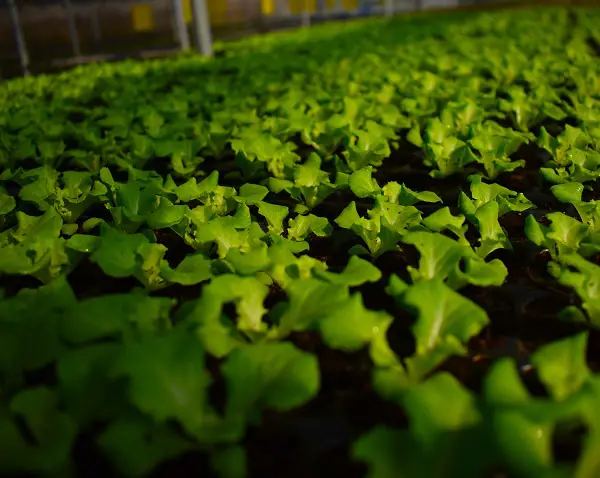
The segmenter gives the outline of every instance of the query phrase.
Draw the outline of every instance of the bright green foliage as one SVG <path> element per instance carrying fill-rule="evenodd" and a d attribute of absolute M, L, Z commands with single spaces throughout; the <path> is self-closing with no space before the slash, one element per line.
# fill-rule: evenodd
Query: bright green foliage
<path fill-rule="evenodd" d="M 417 320 L 413 328 L 417 344 L 417 354 L 425 354 L 446 341 L 465 341 L 479 332 L 488 321 L 487 315 L 482 309 L 448 288 L 438 279 L 416 284 L 408 288 L 401 298 L 402 304 L 411 310 L 417 311 Z M 436 301 L 425 301 L 424 297 L 435 297 Z"/>
<path fill-rule="evenodd" d="M 109 457 L 119 471 L 127 476 L 140 476 L 148 473 L 163 461 L 175 458 L 182 453 L 194 449 L 190 443 L 166 425 L 156 426 L 148 418 L 135 414 L 121 418 L 111 423 L 98 439 L 98 444 L 102 451 Z M 126 451 L 122 446 L 123 442 L 129 443 Z"/>
<path fill-rule="evenodd" d="M 557 137 L 550 136 L 543 127 L 537 142 L 552 155 L 552 159 L 541 172 L 545 179 L 554 183 L 561 183 L 573 181 L 578 182 L 592 181 L 600 177 L 600 152 L 587 148 L 592 141 L 583 130 L 567 125 L 564 131 Z"/>
<path fill-rule="evenodd" d="M 41 474 L 68 470 L 69 457 L 77 432 L 77 426 L 70 417 L 58 408 L 57 394 L 45 387 L 39 387 L 24 390 L 15 395 L 0 417 L 0 438 L 5 445 L 0 453 L 2 464 L 0 468 L 3 473 L 10 474 L 21 472 L 25 470 L 32 473 Z M 17 417 L 23 420 L 33 439 L 31 443 L 22 436 L 14 421 Z"/>
<path fill-rule="evenodd" d="M 360 349 L 371 342 L 380 334 L 384 334 L 393 319 L 385 313 L 372 311 L 365 308 L 360 294 L 354 294 L 336 310 L 319 321 L 319 328 L 325 343 L 332 348 L 351 351 Z"/>
<path fill-rule="evenodd" d="M 413 282 L 440 279 L 446 281 L 448 285 L 454 289 L 458 289 L 467 283 L 483 286 L 500 285 L 504 282 L 507 272 L 506 268 L 501 261 L 495 259 L 487 263 L 482 259 L 468 246 L 448 238 L 442 234 L 419 231 L 406 234 L 403 238 L 403 242 L 414 245 L 420 253 L 419 265 L 418 269 L 407 267 Z M 464 263 L 464 269 L 460 266 Z"/>
<path fill-rule="evenodd" d="M 487 184 L 482 182 L 480 176 L 475 175 L 470 177 L 472 200 L 462 191 L 459 197 L 459 208 L 468 220 L 476 226 L 480 234 L 480 245 L 476 250 L 478 255 L 484 258 L 495 250 L 502 248 L 511 249 L 512 247 L 504 230 L 497 219 L 508 212 L 521 212 L 533 207 L 533 204 L 520 193 L 517 193 L 497 184 Z"/>
<path fill-rule="evenodd" d="M 553 397 L 559 400 L 563 400 L 573 393 L 580 389 L 583 383 L 589 378 L 590 372 L 586 364 L 585 355 L 588 335 L 583 333 L 545 346 L 535 352 L 532 358 L 532 363 L 538 370 L 540 377 L 552 393 Z"/>
<path fill-rule="evenodd" d="M 261 408 L 270 408 L 282 411 L 296 407 L 315 396 L 319 388 L 320 379 L 318 365 L 315 357 L 298 350 L 288 343 L 259 344 L 253 347 L 239 349 L 231 353 L 222 368 L 223 373 L 230 393 L 225 412 L 227 420 L 248 420 L 255 421 Z"/>
<path fill-rule="evenodd" d="M 559 262 L 551 263 L 549 270 L 557 279 L 561 284 L 573 288 L 582 301 L 582 307 L 587 313 L 591 322 L 596 326 L 600 326 L 600 267 L 586 260 L 582 257 L 576 254 L 566 254 L 559 257 Z"/>
<path fill-rule="evenodd" d="M 10 80 L 0 85 L 0 476 L 70 477 L 81 470 L 81 450 L 90 446 L 120 475 L 141 478 L 189 453 L 201 458 L 222 478 L 242 478 L 263 470 L 265 455 L 280 461 L 279 449 L 261 446 L 279 440 L 307 465 L 278 471 L 280 476 L 310 473 L 345 448 L 375 478 L 476 478 L 496 471 L 520 478 L 600 477 L 600 379 L 597 374 L 594 329 L 600 327 L 600 206 L 594 186 L 600 175 L 600 65 L 594 46 L 599 43 L 597 10 L 570 8 L 422 15 L 332 23 L 218 45 L 212 59 L 186 54 L 162 60 L 92 64 L 63 73 Z M 381 422 L 361 436 L 355 435 L 374 414 L 376 392 L 409 424 L 397 430 Z M 552 446 L 583 424 L 581 455 L 564 460 Z M 498 334 L 523 342 L 523 357 L 496 358 L 489 350 Z M 558 320 L 569 333 L 550 344 L 534 327 L 555 328 Z M 549 396 L 532 396 L 522 378 L 539 379 Z M 530 261 L 545 261 L 551 257 L 545 277 Z M 557 299 L 569 307 L 547 313 Z M 330 438 L 329 424 L 345 430 Z M 530 323 L 539 309 L 544 323 Z"/>
<path fill-rule="evenodd" d="M 475 428 L 481 420 L 481 416 L 475 405 L 475 400 L 472 394 L 461 387 L 454 377 L 447 374 L 438 374 L 427 381 L 410 389 L 402 398 L 402 404 L 407 411 L 411 424 L 409 430 L 393 430 L 380 427 L 373 429 L 354 444 L 353 454 L 355 458 L 370 464 L 370 477 L 381 478 L 400 476 L 408 478 L 416 478 L 422 476 L 478 476 L 487 465 L 488 453 L 482 446 L 482 452 L 473 457 L 470 447 L 482 434 L 477 434 Z"/>
<path fill-rule="evenodd" d="M 371 263 L 356 256 L 351 256 L 346 267 L 342 272 L 338 274 L 327 271 L 321 271 L 316 269 L 314 273 L 317 277 L 324 279 L 329 282 L 335 284 L 342 284 L 350 286 L 357 286 L 367 282 L 377 282 L 381 277 L 381 271 Z"/>
<path fill-rule="evenodd" d="M 183 427 L 191 433 L 204 433 L 203 424 L 210 419 L 210 412 L 207 405 L 207 391 L 211 380 L 204 367 L 204 351 L 200 343 L 192 337 L 177 331 L 173 331 L 165 335 L 148 338 L 137 343 L 125 344 L 112 372 L 117 376 L 126 376 L 129 382 L 128 391 L 132 404 L 158 421 L 169 419 L 178 420 Z"/>

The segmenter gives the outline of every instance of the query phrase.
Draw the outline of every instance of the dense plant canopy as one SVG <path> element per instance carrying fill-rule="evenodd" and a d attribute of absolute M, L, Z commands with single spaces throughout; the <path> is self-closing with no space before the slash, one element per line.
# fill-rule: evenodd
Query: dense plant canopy
<path fill-rule="evenodd" d="M 148 476 L 257 476 L 481 477 L 600 477 L 600 203 L 597 186 L 600 175 L 600 12 L 559 8 L 472 14 L 425 15 L 387 20 L 364 20 L 254 38 L 219 48 L 215 60 L 186 55 L 169 60 L 89 65 L 62 74 L 13 80 L 0 86 L 0 474 L 46 476 Z"/>

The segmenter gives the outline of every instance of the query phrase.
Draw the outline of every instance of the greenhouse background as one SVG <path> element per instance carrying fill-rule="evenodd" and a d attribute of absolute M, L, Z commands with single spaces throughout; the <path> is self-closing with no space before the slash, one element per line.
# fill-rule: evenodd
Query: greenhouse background
<path fill-rule="evenodd" d="M 356 16 L 377 15 L 440 7 L 445 8 L 466 4 L 485 3 L 490 0 L 201 0 L 43 0 L 1 0 L 0 5 L 0 74 L 3 79 L 24 74 L 56 71 L 76 64 L 129 57 L 147 58 L 167 55 L 183 48 L 193 47 L 197 44 L 193 5 L 204 4 L 207 13 L 196 18 L 208 17 L 210 34 L 213 40 L 229 40 L 250 34 Z"/>

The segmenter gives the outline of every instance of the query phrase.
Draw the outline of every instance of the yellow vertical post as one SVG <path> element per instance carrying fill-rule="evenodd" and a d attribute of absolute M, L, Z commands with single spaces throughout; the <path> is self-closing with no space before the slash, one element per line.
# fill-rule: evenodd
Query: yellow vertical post
<path fill-rule="evenodd" d="M 131 9 L 132 18 L 132 22 L 133 30 L 137 32 L 151 31 L 154 30 L 154 19 L 152 6 L 148 3 L 141 3 L 132 5 L 132 11 Z"/>
<path fill-rule="evenodd" d="M 227 13 L 227 0 L 207 0 L 207 6 L 209 14 L 211 24 L 218 25 L 224 24 L 228 22 Z"/>
<path fill-rule="evenodd" d="M 181 0 L 183 3 L 183 9 L 184 19 L 186 24 L 191 24 L 193 20 L 193 12 L 192 1 L 190 0 Z"/>
<path fill-rule="evenodd" d="M 263 15 L 273 15 L 275 11 L 275 5 L 274 0 L 261 0 L 261 11 Z"/>
<path fill-rule="evenodd" d="M 305 12 L 316 13 L 317 9 L 317 0 L 290 0 L 290 9 L 291 13 L 296 14 L 300 14 Z"/>
<path fill-rule="evenodd" d="M 358 9 L 358 0 L 342 0 L 342 5 L 343 9 L 349 11 L 353 11 Z"/>

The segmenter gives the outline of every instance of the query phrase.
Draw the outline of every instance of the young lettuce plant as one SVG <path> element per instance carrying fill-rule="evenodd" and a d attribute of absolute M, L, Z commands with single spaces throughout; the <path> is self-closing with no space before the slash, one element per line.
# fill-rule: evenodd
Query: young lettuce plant
<path fill-rule="evenodd" d="M 585 188 L 582 183 L 573 182 L 571 183 L 566 183 L 553 186 L 551 190 L 557 199 L 562 202 L 572 204 L 577 211 L 582 222 L 587 226 L 589 233 L 580 245 L 579 253 L 585 257 L 588 257 L 600 251 L 600 201 L 595 200 L 587 201 L 582 201 L 582 194 Z"/>
<path fill-rule="evenodd" d="M 483 165 L 487 179 L 495 179 L 500 173 L 513 171 L 525 164 L 525 160 L 519 160 L 515 161 L 511 160 L 510 155 L 514 154 L 523 143 L 527 143 L 536 138 L 530 133 L 521 133 L 503 127 L 492 121 L 485 122 L 471 127 L 469 145 L 480 154 L 476 161 Z"/>
<path fill-rule="evenodd" d="M 550 118 L 559 121 L 565 118 L 566 114 L 559 105 L 561 104 L 560 98 L 555 90 L 549 86 L 542 83 L 533 90 L 532 94 L 526 93 L 523 87 L 518 85 L 510 85 L 504 89 L 510 99 L 501 98 L 498 102 L 500 109 L 508 116 L 518 130 L 522 132 L 527 133 L 532 126 L 539 123 L 546 118 Z"/>
<path fill-rule="evenodd" d="M 336 225 L 344 229 L 349 229 L 362 238 L 367 248 L 361 245 L 355 246 L 350 250 L 350 254 L 367 254 L 375 259 L 387 251 L 398 250 L 397 244 L 401 237 L 401 233 L 391 224 L 385 218 L 382 214 L 372 210 L 368 211 L 368 218 L 362 217 L 357 213 L 356 204 L 353 200 L 335 220 Z M 397 221 L 399 225 L 408 224 L 403 220 Z M 419 214 L 417 209 L 415 214 Z"/>
<path fill-rule="evenodd" d="M 521 193 L 516 192 L 497 184 L 486 184 L 478 174 L 469 177 L 472 200 L 462 191 L 459 196 L 459 208 L 468 220 L 478 228 L 480 235 L 480 244 L 476 250 L 478 255 L 484 258 L 495 250 L 500 248 L 513 249 L 505 231 L 501 226 L 498 220 L 501 216 L 509 212 L 522 212 L 535 206 Z"/>
<path fill-rule="evenodd" d="M 269 191 L 265 186 L 245 183 L 236 195 L 235 189 L 217 185 L 216 171 L 201 183 L 196 185 L 194 177 L 183 186 L 191 185 L 184 191 L 176 190 L 181 200 L 198 200 L 201 204 L 187 212 L 183 221 L 171 227 L 190 245 L 203 253 L 209 254 L 212 248 L 216 244 L 219 258 L 224 259 L 231 250 L 237 249 L 241 252 L 248 252 L 252 249 L 265 246 L 263 240 L 275 240 L 284 230 L 284 221 L 290 210 L 286 207 L 263 201 Z M 253 216 L 250 208 L 263 218 L 266 228 L 266 232 Z"/>
<path fill-rule="evenodd" d="M 0 181 L 11 181 L 20 185 L 19 198 L 25 201 L 35 204 L 40 211 L 44 212 L 53 207 L 67 223 L 73 223 L 92 205 L 104 201 L 108 190 L 103 183 L 95 179 L 91 173 L 76 171 L 68 171 L 60 173 L 48 165 L 26 171 L 20 169 L 13 172 L 6 170 L 0 176 Z"/>
<path fill-rule="evenodd" d="M 560 212 L 554 212 L 546 215 L 547 220 L 551 223 L 548 227 L 536 221 L 532 214 L 526 218 L 525 225 L 525 233 L 526 237 L 537 245 L 549 250 L 552 258 L 558 258 L 578 251 L 582 242 L 588 236 L 589 231 L 586 225 L 575 219 Z"/>
<path fill-rule="evenodd" d="M 63 226 L 63 219 L 54 208 L 50 208 L 42 216 L 30 216 L 20 211 L 15 213 L 17 225 L 0 233 L 0 274 L 21 275 L 30 275 L 47 284 L 64 273 L 68 273 L 84 255 L 70 247 L 67 240 L 62 236 Z"/>
<path fill-rule="evenodd" d="M 553 257 L 558 259 L 562 256 L 576 252 L 584 257 L 588 257 L 600 251 L 600 204 L 596 201 L 585 202 L 581 200 L 584 187 L 581 183 L 573 182 L 553 186 L 551 190 L 559 201 L 573 205 L 579 214 L 581 221 L 559 212 L 549 213 L 546 217 L 550 222 L 550 226 L 545 226 L 536 221 L 534 217 L 530 216 L 526 219 L 525 230 L 526 236 L 532 241 L 538 245 L 548 249 Z"/>
<path fill-rule="evenodd" d="M 134 233 L 145 225 L 153 229 L 172 227 L 178 225 L 184 218 L 188 209 L 187 205 L 175 205 L 178 195 L 176 191 L 177 187 L 170 176 L 165 180 L 160 176 L 131 168 L 129 172 L 129 177 L 127 183 L 121 183 L 114 180 L 109 168 L 103 168 L 100 172 L 100 179 L 108 191 L 102 198 L 105 207 L 110 213 L 116 226 L 125 232 Z M 83 225 L 84 230 L 89 230 L 104 220 L 96 218 L 89 218 Z"/>
<path fill-rule="evenodd" d="M 372 347 L 378 340 L 385 340 L 385 334 L 393 319 L 387 313 L 365 309 L 360 292 L 351 294 L 348 287 L 361 285 L 366 282 L 377 282 L 382 274 L 377 268 L 368 262 L 353 255 L 343 271 L 339 273 L 316 269 L 313 270 L 313 277 L 298 278 L 289 282 L 285 289 L 289 300 L 279 304 L 272 310 L 272 318 L 276 324 L 271 333 L 271 338 L 280 339 L 295 331 L 315 330 L 319 331 L 325 343 L 332 348 L 345 351 L 356 351 L 368 345 Z"/>
<path fill-rule="evenodd" d="M 255 127 L 240 130 L 237 134 L 236 138 L 231 140 L 231 146 L 236 155 L 236 161 L 244 176 L 250 178 L 263 174 L 267 170 L 273 177 L 283 179 L 288 168 L 292 168 L 301 158 L 293 151 L 297 148 L 292 142 L 284 142 L 271 134 Z"/>
<path fill-rule="evenodd" d="M 413 478 L 443 474 L 450 477 L 479 476 L 499 461 L 506 462 L 507 469 L 519 476 L 559 476 L 565 473 L 591 478 L 594 472 L 587 463 L 594 456 L 597 439 L 594 432 L 587 433 L 584 457 L 577 462 L 564 467 L 557 467 L 550 457 L 553 435 L 562 422 L 575 423 L 580 420 L 587 426 L 597 423 L 597 416 L 584 411 L 598 399 L 597 381 L 586 364 L 587 332 L 540 347 L 530 358 L 550 396 L 542 401 L 528 392 L 519 374 L 516 359 L 502 358 L 494 363 L 484 379 L 482 397 L 477 397 L 449 373 L 440 371 L 421 383 L 406 387 L 390 376 L 382 391 L 385 397 L 399 404 L 408 413 L 410 428 L 399 430 L 379 425 L 360 438 L 353 446 L 353 456 L 369 465 L 370 472 L 375 476 L 390 477 L 400 468 L 405 472 L 403 476 Z M 477 450 L 475 458 L 472 450 Z"/>
<path fill-rule="evenodd" d="M 338 188 L 338 185 L 331 183 L 329 174 L 321 169 L 321 158 L 315 153 L 311 153 L 306 161 L 302 164 L 295 165 L 292 170 L 292 180 L 270 177 L 268 180 L 268 186 L 271 191 L 275 193 L 285 191 L 294 199 L 303 203 L 303 206 L 308 210 L 313 209 Z M 300 204 L 296 208 L 304 209 Z"/>
<path fill-rule="evenodd" d="M 545 128 L 541 129 L 538 140 L 538 144 L 549 152 L 553 159 L 547 163 L 545 168 L 540 168 L 541 175 L 548 181 L 555 184 L 559 184 L 567 182 L 585 182 L 595 180 L 600 177 L 600 152 L 588 148 L 591 142 L 589 136 L 581 129 L 567 125 L 562 133 L 557 137 L 550 136 Z"/>
<path fill-rule="evenodd" d="M 83 253 L 90 253 L 89 259 L 98 265 L 107 276 L 119 278 L 134 276 L 149 290 L 157 290 L 167 285 L 161 274 L 161 268 L 165 265 L 164 256 L 167 250 L 165 246 L 151 242 L 146 235 L 138 233 L 134 234 L 128 234 L 111 227 L 106 224 L 100 224 L 100 236 L 83 235 L 77 234 L 71 237 L 67 243 L 68 246 Z"/>
<path fill-rule="evenodd" d="M 439 118 L 433 118 L 427 122 L 423 139 L 422 140 L 417 137 L 418 133 L 415 129 L 411 133 L 411 141 L 422 142 L 425 155 L 424 164 L 433 168 L 430 175 L 436 178 L 443 178 L 462 171 L 465 166 L 478 160 L 466 143 L 458 138 L 456 131 L 442 122 Z"/>
<path fill-rule="evenodd" d="M 265 234 L 258 223 L 252 220 L 249 208 L 246 204 L 239 204 L 234 215 L 213 216 L 207 215 L 204 209 L 200 206 L 190 210 L 187 221 L 174 229 L 186 242 L 195 249 L 208 255 L 216 244 L 218 257 L 222 259 L 233 249 L 238 249 L 242 252 L 246 252 L 255 247 L 259 247 Z"/>
<path fill-rule="evenodd" d="M 600 290 L 598 286 L 600 283 L 600 267 L 576 253 L 568 253 L 566 252 L 558 257 L 558 260 L 550 263 L 548 269 L 551 274 L 557 279 L 559 283 L 565 286 L 570 287 L 575 291 L 581 300 L 581 306 L 585 312 L 585 315 L 577 306 L 569 306 L 560 313 L 562 317 L 566 319 L 584 322 L 589 321 L 595 328 L 600 328 Z"/>
<path fill-rule="evenodd" d="M 466 342 L 472 337 L 478 334 L 489 321 L 485 310 L 453 290 L 440 278 L 428 279 L 424 278 L 412 285 L 408 285 L 396 276 L 392 276 L 386 290 L 389 295 L 393 296 L 399 305 L 417 317 L 412 329 L 416 342 L 416 354 L 402 360 L 389 349 L 387 342 L 379 342 L 373 358 L 376 367 L 373 378 L 376 389 L 385 397 L 392 399 L 405 392 L 407 388 L 419 382 L 437 366 L 451 355 L 463 355 L 467 353 Z"/>
<path fill-rule="evenodd" d="M 466 98 L 449 101 L 441 113 L 440 118 L 442 123 L 449 126 L 456 132 L 459 137 L 467 137 L 471 126 L 484 120 L 485 116 L 485 111 L 474 98 Z"/>
<path fill-rule="evenodd" d="M 391 155 L 391 151 L 389 141 L 397 138 L 393 129 L 378 124 L 368 119 L 363 130 L 356 131 L 349 142 L 343 155 L 347 165 L 351 171 L 356 171 L 366 166 L 371 165 L 377 167 L 382 165 L 384 159 Z"/>
<path fill-rule="evenodd" d="M 436 279 L 444 281 L 451 289 L 457 290 L 468 284 L 484 287 L 501 285 L 504 281 L 508 272 L 505 266 L 498 258 L 486 263 L 484 259 L 476 254 L 468 244 L 462 244 L 439 233 L 420 231 L 412 231 L 403 235 L 401 243 L 414 245 L 420 254 L 418 268 L 408 267 L 408 271 L 413 283 Z"/>
<path fill-rule="evenodd" d="M 367 167 L 353 173 L 349 179 L 349 185 L 354 194 L 360 198 L 374 198 L 375 203 L 373 208 L 367 211 L 368 218 L 360 217 L 356 208 L 356 202 L 352 201 L 335 220 L 336 224 L 342 228 L 351 230 L 362 238 L 367 248 L 361 245 L 353 247 L 350 251 L 351 254 L 369 254 L 375 259 L 385 252 L 398 249 L 397 244 L 404 232 L 419 225 L 422 219 L 420 211 L 412 205 L 420 201 L 435 202 L 440 200 L 438 196 L 429 192 L 414 192 L 405 186 L 392 182 L 381 188 L 371 176 L 372 168 Z"/>

